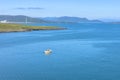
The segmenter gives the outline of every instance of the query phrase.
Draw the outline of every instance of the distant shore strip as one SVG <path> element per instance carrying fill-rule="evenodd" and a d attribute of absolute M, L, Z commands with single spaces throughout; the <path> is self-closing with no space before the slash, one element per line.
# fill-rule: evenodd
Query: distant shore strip
<path fill-rule="evenodd" d="M 32 31 L 45 30 L 65 30 L 66 28 L 57 27 L 51 26 L 31 26 L 19 24 L 15 24 L 5 23 L 0 23 L 0 33 L 4 33 L 13 32 L 21 32 Z"/>

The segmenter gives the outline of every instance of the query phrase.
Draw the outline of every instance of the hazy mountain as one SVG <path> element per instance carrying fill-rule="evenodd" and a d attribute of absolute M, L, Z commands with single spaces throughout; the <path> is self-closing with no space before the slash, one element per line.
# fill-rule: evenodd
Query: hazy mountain
<path fill-rule="evenodd" d="M 88 22 L 94 23 L 95 22 L 103 22 L 99 20 L 89 20 L 86 18 L 72 17 L 65 16 L 61 17 L 51 17 L 39 18 L 35 18 L 22 15 L 16 15 L 18 16 L 10 15 L 0 15 L 0 21 L 5 20 L 7 20 L 9 22 L 27 22 L 25 21 L 29 22 L 42 23 L 48 23 L 53 22 L 57 23 L 55 22 L 60 23 L 75 23 Z"/>
<path fill-rule="evenodd" d="M 41 22 L 39 23 L 43 22 L 47 22 L 41 19 L 35 18 L 34 18 L 22 15 L 13 16 L 11 15 L 0 15 L 0 21 L 5 20 L 7 20 L 9 22 L 27 22 L 25 21 L 30 22 Z"/>
<path fill-rule="evenodd" d="M 39 18 L 49 22 L 71 22 L 75 23 L 86 22 L 103 22 L 99 20 L 89 20 L 86 18 L 72 17 L 64 16 L 62 17 L 51 17 Z"/>

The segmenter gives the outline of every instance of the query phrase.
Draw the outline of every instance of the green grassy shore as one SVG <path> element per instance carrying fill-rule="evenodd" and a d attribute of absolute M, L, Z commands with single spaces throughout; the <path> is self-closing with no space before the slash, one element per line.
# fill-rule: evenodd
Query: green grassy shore
<path fill-rule="evenodd" d="M 55 27 L 53 26 L 30 26 L 19 24 L 3 23 L 0 23 L 0 33 L 7 32 L 19 32 L 30 31 L 43 30 L 62 30 L 66 28 Z"/>

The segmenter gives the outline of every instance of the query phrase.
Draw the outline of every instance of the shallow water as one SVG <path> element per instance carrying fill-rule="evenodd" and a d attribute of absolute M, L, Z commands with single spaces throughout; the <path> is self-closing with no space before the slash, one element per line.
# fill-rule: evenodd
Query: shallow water
<path fill-rule="evenodd" d="M 31 25 L 41 25 L 45 26 L 46 25 L 53 26 L 51 25 L 65 27 L 69 29 L 65 30 L 38 31 L 28 32 L 6 33 L 1 33 L 0 36 L 0 80 L 120 80 L 120 50 L 119 51 L 120 43 L 120 25 L 118 24 L 94 23 L 89 23 L 71 24 L 73 23 L 65 24 L 58 24 L 53 23 L 49 24 L 28 24 Z M 43 51 L 48 48 L 52 48 L 53 52 L 52 54 L 48 56 L 44 55 Z"/>

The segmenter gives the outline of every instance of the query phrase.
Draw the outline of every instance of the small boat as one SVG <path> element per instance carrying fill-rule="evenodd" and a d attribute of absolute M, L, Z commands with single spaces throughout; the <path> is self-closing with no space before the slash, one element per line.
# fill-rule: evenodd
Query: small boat
<path fill-rule="evenodd" d="M 43 52 L 47 55 L 48 55 L 52 53 L 52 50 L 50 49 L 48 49 Z"/>

